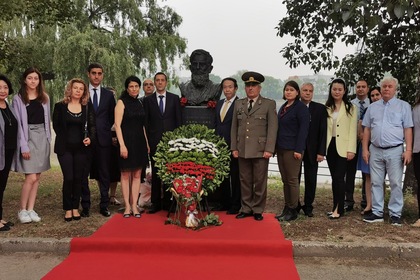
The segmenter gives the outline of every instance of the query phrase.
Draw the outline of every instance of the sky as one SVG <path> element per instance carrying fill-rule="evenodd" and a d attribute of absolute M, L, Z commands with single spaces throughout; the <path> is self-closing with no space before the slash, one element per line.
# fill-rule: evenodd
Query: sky
<path fill-rule="evenodd" d="M 166 5 L 174 9 L 183 19 L 179 32 L 180 36 L 187 39 L 187 53 L 189 54 L 196 49 L 205 49 L 213 56 L 213 69 L 212 73 L 223 78 L 234 74 L 241 70 L 257 71 L 264 75 L 282 79 L 286 79 L 291 76 L 313 75 L 309 66 L 303 66 L 291 70 L 279 52 L 287 43 L 292 42 L 291 38 L 281 38 L 276 36 L 277 30 L 275 29 L 281 18 L 286 15 L 286 9 L 281 0 L 190 0 L 161 0 L 161 5 Z M 343 46 L 337 46 L 334 51 L 341 58 L 352 50 Z M 182 76 L 189 76 L 190 72 L 185 70 L 178 73 Z M 321 74 L 333 74 L 333 72 L 321 71 Z"/>

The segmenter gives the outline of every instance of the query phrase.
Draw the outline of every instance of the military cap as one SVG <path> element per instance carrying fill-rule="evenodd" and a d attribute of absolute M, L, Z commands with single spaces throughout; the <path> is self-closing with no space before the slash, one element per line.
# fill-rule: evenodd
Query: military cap
<path fill-rule="evenodd" d="M 263 82 L 264 82 L 265 79 L 263 75 L 259 73 L 250 71 L 249 72 L 245 72 L 242 76 L 242 80 L 246 83 L 255 83 L 259 84 Z"/>

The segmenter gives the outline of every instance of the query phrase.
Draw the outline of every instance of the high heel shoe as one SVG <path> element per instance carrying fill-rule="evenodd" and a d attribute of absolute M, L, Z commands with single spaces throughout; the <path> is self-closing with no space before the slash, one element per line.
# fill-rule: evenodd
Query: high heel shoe
<path fill-rule="evenodd" d="M 328 218 L 332 220 L 338 219 L 342 216 L 341 215 L 337 216 L 329 215 Z"/>
<path fill-rule="evenodd" d="M 72 210 L 72 219 L 75 220 L 79 220 L 81 219 L 81 215 L 79 214 L 78 209 L 74 209 L 76 210 Z"/>
<path fill-rule="evenodd" d="M 68 222 L 72 221 L 73 217 L 64 217 L 64 219 L 67 223 Z"/>
<path fill-rule="evenodd" d="M 112 206 L 120 206 L 121 204 L 121 202 L 117 200 L 115 196 L 110 196 L 110 200 L 109 204 Z"/>

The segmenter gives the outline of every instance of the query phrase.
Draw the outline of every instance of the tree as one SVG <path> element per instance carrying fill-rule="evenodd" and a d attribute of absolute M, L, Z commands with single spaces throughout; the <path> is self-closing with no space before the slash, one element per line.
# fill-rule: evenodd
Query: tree
<path fill-rule="evenodd" d="M 338 69 L 336 75 L 345 78 L 351 87 L 359 77 L 367 78 L 371 86 L 375 85 L 386 72 L 390 73 L 400 81 L 401 98 L 411 103 L 415 96 L 415 81 L 418 74 L 418 65 L 420 61 L 420 8 L 419 10 L 420 0 L 398 0 L 373 1 L 357 0 L 347 1 L 329 0 L 325 1 L 313 0 L 294 1 L 290 0 L 283 0 L 288 12 L 287 16 L 280 21 L 277 27 L 279 37 L 289 35 L 294 38 L 294 42 L 287 45 L 281 51 L 291 67 L 295 68 L 302 64 L 309 64 L 314 71 L 318 72 L 322 69 Z M 357 52 L 347 56 L 340 62 L 333 50 L 334 45 L 339 39 L 347 45 L 357 45 Z"/>
<path fill-rule="evenodd" d="M 56 79 L 47 83 L 47 87 L 50 93 L 57 95 L 56 99 L 61 98 L 65 82 L 74 77 L 86 77 L 86 66 L 92 62 L 99 62 L 105 66 L 104 85 L 109 85 L 121 90 L 125 79 L 130 74 L 145 76 L 160 70 L 166 72 L 171 76 L 174 72 L 171 66 L 176 58 L 184 59 L 187 40 L 179 36 L 178 31 L 182 19 L 172 8 L 165 6 L 159 6 L 155 0 L 120 0 L 116 1 L 98 0 L 79 0 L 69 1 L 47 0 L 18 0 L 16 1 L 5 1 L 1 4 L 10 12 L 6 14 L 0 14 L 0 72 L 6 72 L 15 83 L 24 69 L 34 64 L 44 73 L 48 73 Z"/>
<path fill-rule="evenodd" d="M 294 41 L 280 51 L 293 69 L 302 64 L 310 64 L 312 69 L 317 73 L 322 69 L 338 69 L 336 75 L 345 78 L 351 87 L 359 77 L 367 78 L 370 85 L 374 86 L 387 71 L 400 81 L 400 97 L 413 104 L 415 97 L 420 95 L 419 88 L 416 84 L 420 66 L 420 0 L 391 0 L 377 1 L 354 0 L 348 1 L 328 0 L 324 1 L 314 0 L 295 1 L 291 0 L 283 0 L 288 12 L 287 16 L 279 22 L 277 35 L 281 37 L 288 35 L 294 37 Z M 333 52 L 333 48 L 338 39 L 348 45 L 357 45 L 356 53 L 348 55 L 340 62 Z M 412 170 L 408 167 L 404 187 L 410 186 L 416 189 L 415 179 L 412 175 Z"/>

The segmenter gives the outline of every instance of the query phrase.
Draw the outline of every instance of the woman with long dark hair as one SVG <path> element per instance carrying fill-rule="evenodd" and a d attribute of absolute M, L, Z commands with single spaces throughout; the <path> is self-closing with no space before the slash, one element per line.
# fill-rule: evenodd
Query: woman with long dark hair
<path fill-rule="evenodd" d="M 92 105 L 89 101 L 89 94 L 88 87 L 82 79 L 76 78 L 69 81 L 64 92 L 64 98 L 55 105 L 53 115 L 53 126 L 56 136 L 54 151 L 57 155 L 63 175 L 63 184 L 62 188 L 63 202 L 63 210 L 65 210 L 64 220 L 68 222 L 72 220 L 80 220 L 79 206 L 82 188 L 82 182 L 87 179 L 90 148 L 96 136 L 95 116 Z"/>
<path fill-rule="evenodd" d="M 17 117 L 15 112 L 12 107 L 10 107 L 6 101 L 7 97 L 11 94 L 13 94 L 13 89 L 10 81 L 5 75 L 0 75 L 0 231 L 8 231 L 14 225 L 11 221 L 6 222 L 3 218 L 3 209 L 2 205 L 4 192 L 6 188 L 10 169 L 14 157 L 16 156 L 17 144 L 19 138 Z"/>
<path fill-rule="evenodd" d="M 357 144 L 357 110 L 348 98 L 348 89 L 344 80 L 340 78 L 335 78 L 330 85 L 328 98 L 326 104 L 328 114 L 327 127 L 327 160 L 332 179 L 333 203 L 332 212 L 327 213 L 330 219 L 339 219 L 344 213 L 345 185 L 345 176 L 347 165 L 347 161 L 352 160 L 355 156 Z"/>
<path fill-rule="evenodd" d="M 20 209 L 18 216 L 21 223 L 39 222 L 41 219 L 34 209 L 41 173 L 50 169 L 50 144 L 51 140 L 50 117 L 50 107 L 49 98 L 45 90 L 42 75 L 38 69 L 32 67 L 25 70 L 22 76 L 19 92 L 14 96 L 12 105 L 16 112 L 20 136 L 18 150 L 20 155 L 13 165 L 13 170 L 25 174 L 25 180 L 22 188 L 20 204 Z"/>

